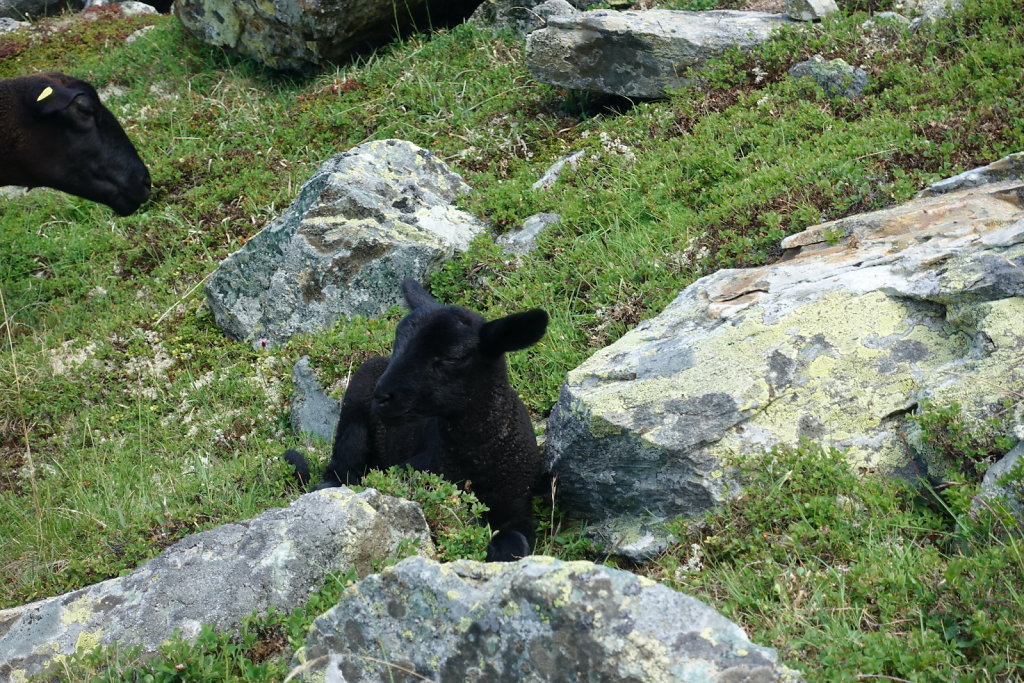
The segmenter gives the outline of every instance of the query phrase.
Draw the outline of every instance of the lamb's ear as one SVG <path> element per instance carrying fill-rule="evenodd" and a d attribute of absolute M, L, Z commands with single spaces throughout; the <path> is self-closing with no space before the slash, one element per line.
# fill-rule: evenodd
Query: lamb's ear
<path fill-rule="evenodd" d="M 414 278 L 405 278 L 400 285 L 405 299 L 410 309 L 414 309 L 422 307 L 441 305 L 432 296 Z"/>
<path fill-rule="evenodd" d="M 480 349 L 483 354 L 498 354 L 526 348 L 538 342 L 545 333 L 549 315 L 542 309 L 533 309 L 528 311 L 514 314 L 485 323 L 479 332 Z"/>

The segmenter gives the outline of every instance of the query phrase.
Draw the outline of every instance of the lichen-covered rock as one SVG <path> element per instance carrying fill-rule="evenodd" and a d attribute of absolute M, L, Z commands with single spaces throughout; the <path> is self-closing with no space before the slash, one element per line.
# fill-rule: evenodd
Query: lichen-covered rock
<path fill-rule="evenodd" d="M 318 381 L 310 364 L 308 356 L 304 356 L 293 367 L 294 392 L 290 404 L 290 424 L 297 434 L 312 435 L 332 443 L 341 409 L 340 402 L 327 395 Z"/>
<path fill-rule="evenodd" d="M 776 27 L 789 22 L 785 15 L 725 10 L 694 12 L 663 10 L 630 11 L 595 10 L 564 16 L 551 16 L 546 27 L 534 31 L 527 36 L 526 62 L 536 80 L 562 87 L 631 97 L 652 98 L 664 97 L 669 90 L 685 86 L 684 72 L 691 67 L 698 67 L 733 46 L 745 48 L 765 41 Z"/>
<path fill-rule="evenodd" d="M 213 46 L 227 49 L 260 62 L 274 69 L 295 72 L 308 71 L 329 62 L 338 61 L 354 49 L 371 43 L 394 33 L 397 24 L 407 24 L 413 13 L 427 4 L 427 0 L 404 0 L 400 5 L 374 0 L 243 0 L 177 0 L 174 4 L 175 12 L 184 27 L 199 39 Z"/>
<path fill-rule="evenodd" d="M 257 347 L 284 343 L 294 334 L 331 326 L 344 316 L 375 316 L 400 303 L 399 283 L 407 276 L 421 281 L 444 261 L 468 247 L 470 240 L 486 228 L 480 221 L 452 204 L 459 193 L 470 190 L 463 180 L 432 153 L 402 140 L 383 140 L 364 144 L 329 159 L 305 185 L 289 208 L 219 266 L 206 285 L 206 298 L 217 322 L 231 337 L 248 341 Z"/>
<path fill-rule="evenodd" d="M 866 72 L 859 68 L 853 67 L 841 59 L 826 60 L 820 55 L 815 55 L 810 59 L 796 64 L 788 70 L 789 77 L 796 78 L 808 77 L 820 86 L 827 96 L 832 97 L 840 96 L 852 99 L 860 96 L 866 87 L 868 80 Z"/>
<path fill-rule="evenodd" d="M 286 612 L 304 603 L 311 592 L 322 586 L 328 573 L 355 569 L 361 576 L 369 573 L 377 562 L 416 542 L 424 552 L 433 553 L 428 531 L 418 504 L 389 497 L 369 488 L 358 495 L 346 488 L 336 488 L 304 495 L 287 508 L 271 510 L 251 520 L 220 527 L 185 538 L 128 575 L 17 608 L 0 611 L 0 680 L 17 681 L 39 672 L 73 654 L 89 651 L 99 645 L 141 646 L 144 653 L 152 653 L 177 630 L 187 639 L 196 638 L 203 624 L 226 630 L 237 627 L 245 616 L 273 607 Z"/>
<path fill-rule="evenodd" d="M 513 563 L 481 563 L 466 561 L 444 564 L 412 557 L 347 589 L 338 605 L 314 621 L 305 648 L 296 655 L 296 663 L 306 663 L 299 680 L 363 683 L 392 680 L 409 680 L 576 683 L 582 681 L 663 683 L 796 680 L 799 676 L 778 663 L 775 651 L 751 643 L 742 630 L 702 602 L 635 575 L 586 562 L 564 562 L 550 558 L 532 557 Z"/>
<path fill-rule="evenodd" d="M 943 405 L 958 401 L 967 416 L 982 418 L 1024 379 L 1024 181 L 1004 181 L 820 225 L 783 240 L 786 257 L 779 263 L 751 270 L 721 270 L 688 286 L 663 313 L 641 325 L 570 372 L 548 424 L 547 450 L 559 479 L 560 504 L 569 512 L 593 523 L 637 516 L 655 520 L 700 513 L 729 494 L 728 456 L 756 453 L 777 444 L 796 445 L 803 437 L 844 450 L 856 466 L 891 473 L 911 472 L 905 438 L 907 416 L 924 397 Z"/>
<path fill-rule="evenodd" d="M 545 25 L 551 16 L 558 15 L 570 16 L 583 7 L 579 0 L 571 4 L 566 0 L 483 0 L 467 21 L 480 27 L 495 30 L 509 30 L 522 37 Z"/>
<path fill-rule="evenodd" d="M 815 21 L 820 20 L 827 15 L 838 11 L 838 7 L 835 0 L 785 0 L 786 15 L 790 18 L 799 21 Z"/>

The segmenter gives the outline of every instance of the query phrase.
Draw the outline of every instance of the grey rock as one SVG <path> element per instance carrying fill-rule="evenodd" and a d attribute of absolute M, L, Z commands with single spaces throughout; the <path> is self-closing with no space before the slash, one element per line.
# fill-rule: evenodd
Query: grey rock
<path fill-rule="evenodd" d="M 560 176 L 566 165 L 574 167 L 577 163 L 585 154 L 585 150 L 580 150 L 559 158 L 547 169 L 540 179 L 532 185 L 532 190 L 543 190 L 550 189 Z"/>
<path fill-rule="evenodd" d="M 536 247 L 536 239 L 547 227 L 558 222 L 560 218 L 559 214 L 545 213 L 539 213 L 527 218 L 519 230 L 502 235 L 496 239 L 496 243 L 501 246 L 505 254 L 523 256 L 533 251 Z"/>
<path fill-rule="evenodd" d="M 156 8 L 151 5 L 133 0 L 127 0 L 117 3 L 118 8 L 125 16 L 132 16 L 151 15 L 159 13 Z"/>
<path fill-rule="evenodd" d="M 580 3 L 573 4 L 565 0 L 484 0 L 467 21 L 482 28 L 487 28 L 497 31 L 508 30 L 524 38 L 531 32 L 546 25 L 551 16 L 570 16 L 582 8 Z"/>
<path fill-rule="evenodd" d="M 405 276 L 421 280 L 457 252 L 465 250 L 473 237 L 486 229 L 478 219 L 452 205 L 458 194 L 470 188 L 434 154 L 405 141 L 385 140 L 363 144 L 328 160 L 302 188 L 288 209 L 219 266 L 206 286 L 206 298 L 218 324 L 233 338 L 250 341 L 257 348 L 286 342 L 292 335 L 330 326 L 342 318 L 355 315 L 376 316 L 399 303 L 399 284 Z"/>
<path fill-rule="evenodd" d="M 691 67 L 698 67 L 733 46 L 750 47 L 766 40 L 774 29 L 789 21 L 784 15 L 726 10 L 694 12 L 664 10 L 630 11 L 594 10 L 567 16 L 551 16 L 546 27 L 532 32 L 527 37 L 526 59 L 528 68 L 537 80 L 562 87 L 631 97 L 648 98 L 665 97 L 668 91 L 686 84 L 684 72 Z"/>
<path fill-rule="evenodd" d="M 930 24 L 961 9 L 962 5 L 962 0 L 906 0 L 905 3 L 908 8 L 920 13 L 910 24 L 911 30 L 916 30 L 924 25 Z"/>
<path fill-rule="evenodd" d="M 293 368 L 294 392 L 291 401 L 291 409 L 290 422 L 293 429 L 297 434 L 310 434 L 329 442 L 333 442 L 340 411 L 340 403 L 325 393 L 309 363 L 309 356 L 303 356 Z"/>
<path fill-rule="evenodd" d="M 365 683 L 390 680 L 397 671 L 413 671 L 417 680 L 575 683 L 579 681 L 674 683 L 717 681 L 769 681 L 798 679 L 798 674 L 780 665 L 774 650 L 751 643 L 743 630 L 698 600 L 627 572 L 584 562 L 564 562 L 550 558 L 532 557 L 513 563 L 481 563 L 466 561 L 444 564 L 412 557 L 349 588 L 336 606 L 313 622 L 305 647 L 296 656 L 296 663 L 306 663 L 299 680 Z"/>
<path fill-rule="evenodd" d="M 867 74 L 862 69 L 851 66 L 842 59 L 835 59 L 827 61 L 820 55 L 815 55 L 809 60 L 798 63 L 789 69 L 788 74 L 793 78 L 809 77 L 820 86 L 829 97 L 844 97 L 852 99 L 858 97 L 863 93 L 868 81 Z"/>
<path fill-rule="evenodd" d="M 976 511 L 980 508 L 1001 505 L 1016 521 L 1018 531 L 1024 532 L 1024 442 L 1021 442 L 1007 454 L 988 469 L 983 479 L 981 490 L 972 503 L 972 509 Z"/>
<path fill-rule="evenodd" d="M 287 508 L 271 510 L 251 520 L 223 526 L 185 538 L 129 574 L 70 593 L 0 612 L 0 680 L 22 680 L 73 654 L 91 650 L 98 645 L 141 646 L 144 654 L 152 654 L 178 628 L 185 639 L 195 639 L 204 624 L 220 629 L 234 629 L 251 613 L 273 607 L 287 612 L 305 602 L 311 592 L 323 585 L 328 573 L 355 569 L 361 576 L 373 571 L 376 563 L 394 554 L 411 540 L 429 554 L 433 551 L 423 516 L 417 504 L 388 497 L 370 488 L 357 495 L 345 487 L 305 494 Z"/>
<path fill-rule="evenodd" d="M 838 11 L 838 7 L 835 0 L 785 0 L 786 15 L 790 18 L 799 21 L 817 21 L 828 15 Z"/>
<path fill-rule="evenodd" d="M 1024 386 L 1024 209 L 1024 181 L 1003 181 L 819 225 L 783 240 L 784 260 L 762 268 L 718 271 L 691 284 L 660 315 L 643 323 L 569 373 L 548 423 L 546 450 L 559 483 L 559 505 L 571 515 L 599 528 L 623 519 L 646 521 L 654 534 L 657 522 L 681 515 L 695 516 L 739 490 L 726 463 L 737 454 L 756 457 L 774 445 L 796 446 L 804 437 L 844 451 L 855 467 L 897 475 L 911 471 L 904 438 L 909 426 L 906 414 L 925 397 L 939 404 L 959 403 L 967 418 L 982 418 L 1005 398 L 1004 387 Z M 949 465 L 919 443 L 911 442 L 938 475 Z"/>
<path fill-rule="evenodd" d="M 12 18 L 0 16 L 0 33 L 6 33 L 22 29 L 31 26 L 31 22 L 19 21 Z"/>
<path fill-rule="evenodd" d="M 955 176 L 938 181 L 919 193 L 917 197 L 928 197 L 940 195 L 945 193 L 1007 180 L 1024 180 L 1024 152 L 1017 152 L 985 166 L 966 171 Z"/>
<path fill-rule="evenodd" d="M 376 0 L 277 0 L 271 3 L 260 0 L 176 0 L 174 11 L 185 28 L 199 39 L 213 46 L 224 48 L 262 63 L 273 69 L 292 72 L 306 72 L 331 62 L 337 62 L 355 49 L 394 35 L 396 25 L 405 26 L 417 12 L 431 4 L 428 0 L 405 0 L 400 8 L 393 3 Z M 443 3 L 434 2 L 434 6 L 444 10 Z"/>

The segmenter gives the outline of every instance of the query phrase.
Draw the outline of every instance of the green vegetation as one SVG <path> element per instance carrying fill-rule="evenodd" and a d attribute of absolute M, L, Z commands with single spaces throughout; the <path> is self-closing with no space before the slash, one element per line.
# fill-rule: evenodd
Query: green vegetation
<path fill-rule="evenodd" d="M 662 559 L 659 578 L 681 591 L 701 597 L 746 628 L 753 641 L 778 648 L 782 660 L 806 669 L 814 680 L 858 680 L 858 673 L 899 680 L 1020 680 L 1024 675 L 1024 647 L 1018 637 L 1024 627 L 1024 550 L 1018 537 L 1005 537 L 1004 518 L 994 509 L 967 514 L 976 486 L 949 487 L 938 494 L 937 505 L 929 505 L 902 480 L 855 477 L 841 454 L 808 445 L 796 450 L 776 450 L 766 459 L 740 464 L 748 492 L 711 513 L 697 532 L 680 522 L 675 529 L 681 545 Z"/>
<path fill-rule="evenodd" d="M 561 214 L 563 220 L 540 239 L 540 250 L 520 260 L 508 259 L 483 238 L 430 282 L 434 295 L 493 317 L 536 305 L 553 314 L 544 342 L 511 358 L 512 380 L 535 415 L 548 412 L 566 372 L 670 301 L 685 285 L 718 268 L 757 265 L 777 257 L 779 239 L 814 224 L 905 200 L 931 181 L 1024 149 L 1024 100 L 1019 95 L 1024 59 L 1024 0 L 968 0 L 956 17 L 912 35 L 887 27 L 863 41 L 860 27 L 873 3 L 842 3 L 843 17 L 784 33 L 754 52 L 728 54 L 700 77 L 702 82 L 661 102 L 626 104 L 585 97 L 534 82 L 523 64 L 521 44 L 463 26 L 416 35 L 307 80 L 287 79 L 192 40 L 172 17 L 122 18 L 107 10 L 58 30 L 0 35 L 0 77 L 56 68 L 93 81 L 135 140 L 154 177 L 154 197 L 138 215 L 118 219 L 107 208 L 43 189 L 3 202 L 0 235 L 0 609 L 125 573 L 185 535 L 285 504 L 297 494 L 278 456 L 297 442 L 287 423 L 291 365 L 307 353 L 330 386 L 368 356 L 387 351 L 398 311 L 379 320 L 355 319 L 262 353 L 223 337 L 203 303 L 201 284 L 220 262 L 286 207 L 303 181 L 329 156 L 369 139 L 403 138 L 438 153 L 475 188 L 464 206 L 505 232 L 540 210 Z M 973 484 L 951 487 L 924 503 L 898 484 L 851 477 L 835 455 L 809 447 L 773 454 L 772 466 L 751 473 L 751 489 L 778 493 L 748 496 L 713 514 L 702 532 L 679 529 L 682 544 L 661 561 L 657 575 L 671 585 L 701 595 L 813 678 L 855 679 L 859 673 L 915 680 L 1021 678 L 1021 547 L 998 533 L 994 523 L 965 513 Z M 90 666 L 114 662 L 110 680 L 278 679 L 312 607 L 299 616 L 269 615 L 241 636 L 207 634 L 197 646 L 172 645 L 165 659 L 130 672 L 130 653 L 98 653 Z M 481 540 L 468 495 L 394 478 L 392 491 L 428 491 L 437 543 L 446 557 L 479 556 Z M 865 96 L 853 102 L 808 95 L 785 77 L 791 63 L 817 53 L 863 66 L 871 78 Z M 547 508 L 539 547 L 566 557 L 593 556 L 593 549 Z M 555 158 L 582 149 L 587 155 L 548 192 L 530 188 Z M 954 418 L 920 422 L 923 431 L 962 447 Z M 248 654 L 284 637 L 265 661 Z"/>

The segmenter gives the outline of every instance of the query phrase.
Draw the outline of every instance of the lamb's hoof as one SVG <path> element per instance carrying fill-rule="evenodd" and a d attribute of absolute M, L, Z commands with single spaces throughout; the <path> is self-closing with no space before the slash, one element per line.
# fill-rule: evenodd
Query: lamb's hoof
<path fill-rule="evenodd" d="M 523 534 L 517 531 L 501 531 L 493 537 L 488 547 L 486 562 L 505 562 L 516 561 L 531 554 L 532 550 L 529 542 Z"/>

